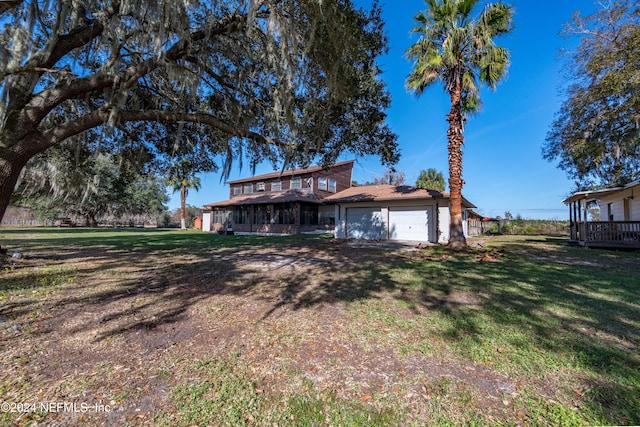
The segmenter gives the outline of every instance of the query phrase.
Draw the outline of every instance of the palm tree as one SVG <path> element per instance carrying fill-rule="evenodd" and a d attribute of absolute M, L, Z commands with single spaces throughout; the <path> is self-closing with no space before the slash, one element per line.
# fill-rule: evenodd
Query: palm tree
<path fill-rule="evenodd" d="M 416 187 L 431 190 L 444 191 L 446 187 L 445 179 L 442 173 L 433 168 L 429 168 L 427 171 L 423 170 L 420 172 L 416 182 Z"/>
<path fill-rule="evenodd" d="M 418 25 L 412 31 L 420 35 L 420 39 L 407 50 L 406 55 L 413 63 L 413 68 L 407 79 L 407 88 L 417 95 L 421 95 L 427 87 L 440 79 L 451 100 L 451 108 L 447 118 L 449 125 L 447 133 L 448 139 L 449 184 L 450 192 L 450 228 L 449 247 L 454 248 L 465 248 L 466 242 L 462 225 L 462 151 L 465 116 L 480 109 L 479 82 L 495 90 L 497 84 L 505 75 L 510 60 L 507 50 L 494 44 L 494 38 L 509 31 L 512 23 L 512 6 L 501 3 L 487 4 L 476 18 L 470 15 L 479 0 L 424 0 L 428 10 L 418 13 L 414 18 Z"/>
<path fill-rule="evenodd" d="M 181 229 L 186 231 L 186 200 L 189 189 L 199 190 L 201 183 L 200 178 L 194 176 L 195 173 L 191 163 L 188 160 L 184 159 L 179 163 L 175 163 L 170 170 L 170 174 L 167 183 L 172 188 L 174 193 L 180 190 L 181 200 L 181 208 L 180 212 L 181 222 Z"/>

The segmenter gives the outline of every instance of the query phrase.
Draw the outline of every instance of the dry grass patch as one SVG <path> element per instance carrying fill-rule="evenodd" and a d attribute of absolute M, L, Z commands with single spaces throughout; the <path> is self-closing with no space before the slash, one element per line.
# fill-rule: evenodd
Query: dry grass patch
<path fill-rule="evenodd" d="M 27 257 L 22 260 L 4 260 L 0 276 L 0 401 L 5 402 L 69 402 L 109 405 L 110 412 L 4 412 L 0 417 L 5 424 L 26 424 L 32 420 L 52 425 L 122 424 L 143 425 L 350 425 L 517 424 L 538 425 L 637 424 L 639 411 L 640 277 L 638 253 L 618 253 L 565 247 L 556 238 L 486 238 L 470 250 L 452 253 L 441 247 L 405 250 L 335 241 L 321 237 L 269 238 L 220 236 L 191 232 L 70 230 L 33 232 L 0 232 L 3 244 L 19 246 Z"/>

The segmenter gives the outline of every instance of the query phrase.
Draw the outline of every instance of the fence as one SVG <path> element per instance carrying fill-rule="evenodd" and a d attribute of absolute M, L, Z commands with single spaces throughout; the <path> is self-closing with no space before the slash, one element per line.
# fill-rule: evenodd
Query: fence
<path fill-rule="evenodd" d="M 0 225 L 7 226 L 41 226 L 46 224 L 34 217 L 29 209 L 27 208 L 15 206 L 9 206 L 7 209 Z"/>

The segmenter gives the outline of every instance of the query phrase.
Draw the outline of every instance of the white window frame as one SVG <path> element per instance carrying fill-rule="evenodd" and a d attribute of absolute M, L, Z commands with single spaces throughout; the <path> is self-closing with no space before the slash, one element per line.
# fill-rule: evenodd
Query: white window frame
<path fill-rule="evenodd" d="M 292 177 L 290 183 L 290 189 L 302 189 L 302 180 L 300 176 L 296 176 L 298 177 Z M 296 183 L 295 185 L 293 184 Z"/>
<path fill-rule="evenodd" d="M 233 187 L 233 195 L 238 195 L 242 194 L 242 186 L 240 185 L 236 185 L 234 186 Z"/>
<path fill-rule="evenodd" d="M 243 190 L 244 190 L 244 194 L 252 194 L 253 192 L 253 184 L 245 184 Z"/>
<path fill-rule="evenodd" d="M 336 180 L 330 179 L 328 181 L 328 191 L 334 193 L 338 192 L 337 191 L 337 184 Z"/>
<path fill-rule="evenodd" d="M 313 177 L 308 177 L 304 179 L 303 183 L 303 187 L 305 188 L 309 188 L 313 189 Z"/>
<path fill-rule="evenodd" d="M 258 182 L 256 185 L 256 191 L 265 191 L 265 183 L 263 182 Z"/>
<path fill-rule="evenodd" d="M 325 177 L 318 177 L 318 189 L 328 191 L 328 179 Z"/>
<path fill-rule="evenodd" d="M 281 191 L 282 189 L 282 182 L 279 180 L 275 181 L 272 181 L 271 184 L 271 191 Z"/>

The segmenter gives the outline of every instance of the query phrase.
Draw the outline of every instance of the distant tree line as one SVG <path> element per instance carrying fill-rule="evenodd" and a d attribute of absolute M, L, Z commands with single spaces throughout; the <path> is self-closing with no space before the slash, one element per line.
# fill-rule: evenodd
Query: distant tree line
<path fill-rule="evenodd" d="M 514 219 L 508 220 L 503 220 L 493 225 L 491 231 L 497 233 L 511 235 L 568 235 L 569 231 L 569 222 L 565 220 L 540 220 L 524 219 L 518 216 Z"/>
<path fill-rule="evenodd" d="M 94 152 L 86 141 L 75 141 L 71 140 L 61 144 L 33 158 L 22 173 L 19 183 L 12 197 L 13 203 L 30 208 L 33 214 L 42 221 L 54 221 L 61 217 L 69 217 L 82 218 L 82 225 L 89 226 L 97 225 L 100 218 L 126 218 L 136 222 L 152 222 L 165 210 L 168 199 L 165 180 L 158 172 L 136 164 L 135 158 L 104 152 Z"/>

